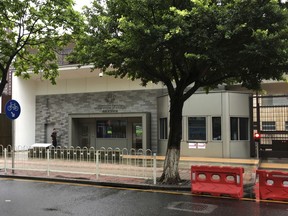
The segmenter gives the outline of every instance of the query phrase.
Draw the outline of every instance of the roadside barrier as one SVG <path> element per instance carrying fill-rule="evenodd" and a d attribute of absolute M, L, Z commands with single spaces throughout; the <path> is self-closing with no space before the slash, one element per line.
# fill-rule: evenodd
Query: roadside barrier
<path fill-rule="evenodd" d="M 239 199 L 243 197 L 243 178 L 244 168 L 240 167 L 204 166 L 191 166 L 191 192 L 195 194 L 209 194 L 215 196 L 230 196 L 234 198 L 238 198 Z"/>
<path fill-rule="evenodd" d="M 153 180 L 154 184 L 156 184 L 156 154 L 153 154 L 151 149 L 132 149 L 128 150 L 127 148 L 122 149 L 109 147 L 107 149 L 103 147 L 98 150 L 92 147 L 90 148 L 85 147 L 81 148 L 79 146 L 75 147 L 56 147 L 50 146 L 48 147 L 39 145 L 35 147 L 25 146 L 16 147 L 14 152 L 10 145 L 5 148 L 0 144 L 0 171 L 4 170 L 4 175 L 11 171 L 33 171 L 37 176 L 36 172 L 47 172 L 47 177 L 52 173 L 62 173 L 86 175 L 90 178 L 96 178 L 97 181 L 100 176 L 109 176 L 135 178 Z"/>
<path fill-rule="evenodd" d="M 288 172 L 275 171 L 257 170 L 256 173 L 259 182 L 255 184 L 255 190 L 256 198 L 257 200 L 261 199 L 266 200 L 268 199 L 280 201 L 287 201 L 288 199 Z"/>

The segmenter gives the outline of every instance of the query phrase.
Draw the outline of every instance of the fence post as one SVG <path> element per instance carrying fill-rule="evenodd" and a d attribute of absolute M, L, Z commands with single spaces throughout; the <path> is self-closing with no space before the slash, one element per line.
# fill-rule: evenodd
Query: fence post
<path fill-rule="evenodd" d="M 51 150 L 47 149 L 47 175 L 49 178 L 50 174 L 50 151 Z"/>
<path fill-rule="evenodd" d="M 5 148 L 4 151 L 4 166 L 5 176 L 7 173 L 7 148 Z"/>
<path fill-rule="evenodd" d="M 96 153 L 96 180 L 98 180 L 99 174 L 99 150 L 97 150 Z"/>
<path fill-rule="evenodd" d="M 156 153 L 153 153 L 153 184 L 156 185 Z"/>
<path fill-rule="evenodd" d="M 259 159 L 259 149 L 260 145 L 259 147 L 259 141 L 255 141 L 255 147 L 256 155 L 256 159 Z"/>
<path fill-rule="evenodd" d="M 12 174 L 16 173 L 15 172 L 14 168 L 15 170 L 15 147 L 13 143 L 13 147 L 11 152 L 12 154 Z"/>

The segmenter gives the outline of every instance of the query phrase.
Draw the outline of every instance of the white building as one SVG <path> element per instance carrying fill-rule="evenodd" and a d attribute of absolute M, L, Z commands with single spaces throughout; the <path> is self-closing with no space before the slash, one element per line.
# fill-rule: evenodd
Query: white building
<path fill-rule="evenodd" d="M 106 76 L 99 76 L 100 71 L 91 72 L 89 67 L 78 68 L 71 65 L 60 68 L 60 76 L 57 80 L 57 85 L 51 85 L 49 81 L 43 80 L 38 76 L 34 76 L 29 80 L 13 77 L 13 98 L 21 104 L 21 116 L 15 120 L 15 131 L 14 135 L 15 145 L 29 146 L 35 143 L 51 143 L 51 135 L 53 127 L 58 130 L 58 145 L 67 146 L 93 147 L 98 149 L 102 147 L 123 148 L 150 148 L 159 155 L 165 155 L 167 146 L 169 114 L 169 99 L 166 92 L 166 86 L 150 84 L 146 87 L 142 87 L 139 81 L 134 81 Z M 251 124 L 250 125 L 251 105 L 248 98 L 252 95 L 240 89 L 229 90 L 219 89 L 208 94 L 199 91 L 185 102 L 183 113 L 183 133 L 181 147 L 181 155 L 186 156 L 220 157 L 233 158 L 249 158 L 250 154 Z"/>

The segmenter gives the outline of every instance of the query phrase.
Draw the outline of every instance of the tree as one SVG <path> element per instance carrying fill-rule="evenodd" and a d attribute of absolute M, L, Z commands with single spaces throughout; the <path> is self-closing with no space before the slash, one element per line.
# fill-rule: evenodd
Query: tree
<path fill-rule="evenodd" d="M 288 40 L 288 15 L 285 5 L 275 0 L 182 0 L 107 0 L 105 4 L 100 0 L 95 0 L 92 8 L 86 8 L 85 16 L 87 20 L 86 30 L 79 36 L 76 48 L 72 57 L 82 64 L 93 63 L 95 68 L 100 68 L 110 75 L 123 78 L 140 79 L 144 86 L 149 82 L 157 83 L 161 81 L 167 88 L 170 100 L 170 114 L 168 147 L 162 176 L 160 180 L 163 183 L 173 184 L 180 181 L 178 166 L 180 155 L 180 145 L 182 133 L 182 111 L 184 102 L 200 88 L 210 89 L 220 84 L 227 83 L 239 83 L 250 89 L 259 89 L 262 79 L 282 79 L 282 75 L 287 71 Z"/>
<path fill-rule="evenodd" d="M 71 33 L 80 29 L 79 24 L 81 20 L 80 13 L 73 10 L 73 0 L 0 0 L 0 7 L 0 77 L 1 81 L 0 86 L 0 97 L 7 83 L 7 76 L 10 69 L 15 70 L 15 75 L 22 76 L 27 79 L 30 77 L 31 71 L 37 74 L 40 72 L 43 73 L 43 78 L 49 79 L 54 85 L 58 72 L 57 52 L 66 44 L 71 40 Z"/>

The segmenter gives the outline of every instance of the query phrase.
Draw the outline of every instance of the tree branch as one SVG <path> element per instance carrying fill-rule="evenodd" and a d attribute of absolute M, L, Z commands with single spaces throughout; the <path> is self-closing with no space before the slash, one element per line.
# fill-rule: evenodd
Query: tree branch
<path fill-rule="evenodd" d="M 151 10 L 154 23 L 156 23 L 156 19 L 154 9 L 152 5 L 150 6 L 151 8 Z"/>
<path fill-rule="evenodd" d="M 177 60 L 174 54 L 173 53 L 172 51 L 171 53 L 171 58 L 172 66 L 171 73 L 172 71 L 172 76 L 173 76 L 175 81 L 178 86 L 179 83 L 179 77 L 177 73 Z M 180 69 L 179 67 L 178 69 Z"/>
<path fill-rule="evenodd" d="M 3 65 L 2 64 L 1 62 L 0 65 L 0 69 L 2 72 L 3 74 L 5 70 L 5 69 Z"/>
<path fill-rule="evenodd" d="M 198 82 L 195 82 L 193 87 L 189 89 L 186 93 L 183 94 L 183 97 L 184 101 L 185 101 L 195 93 L 201 86 L 202 85 Z"/>
<path fill-rule="evenodd" d="M 23 42 L 21 46 L 20 43 L 21 43 L 24 36 L 24 34 L 20 35 L 19 36 L 20 32 L 18 35 L 18 39 L 16 43 L 16 51 L 14 56 L 12 57 L 14 58 L 28 43 L 30 38 L 33 33 L 33 30 L 35 26 L 39 19 L 38 17 L 34 22 L 31 27 L 31 31 L 28 33 L 26 38 Z M 23 25 L 23 29 L 25 29 L 24 26 L 24 22 Z M 20 31 L 20 26 L 19 28 L 19 33 Z M 36 30 L 35 34 L 37 32 Z"/>

